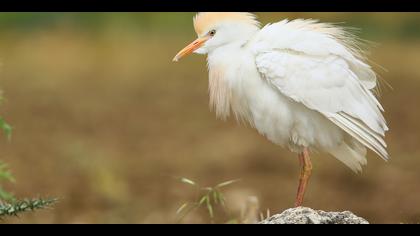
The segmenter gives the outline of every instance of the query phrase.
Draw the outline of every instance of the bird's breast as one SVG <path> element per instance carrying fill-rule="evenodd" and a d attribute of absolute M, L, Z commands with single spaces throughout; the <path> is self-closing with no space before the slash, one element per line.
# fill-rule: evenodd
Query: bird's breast
<path fill-rule="evenodd" d="M 211 109 L 215 111 L 217 117 L 222 119 L 226 119 L 230 113 L 231 96 L 232 98 L 231 90 L 229 87 L 226 77 L 226 67 L 220 64 L 209 66 L 209 100 L 210 98 L 209 104 Z"/>
<path fill-rule="evenodd" d="M 249 104 L 249 99 L 252 94 L 252 79 L 260 79 L 256 77 L 250 77 L 251 74 L 256 73 L 255 63 L 247 63 L 246 56 L 244 55 L 234 58 L 222 57 L 215 59 L 214 55 L 209 62 L 209 85 L 210 107 L 215 111 L 217 118 L 226 119 L 232 111 L 237 120 L 243 121 L 252 122 Z"/>

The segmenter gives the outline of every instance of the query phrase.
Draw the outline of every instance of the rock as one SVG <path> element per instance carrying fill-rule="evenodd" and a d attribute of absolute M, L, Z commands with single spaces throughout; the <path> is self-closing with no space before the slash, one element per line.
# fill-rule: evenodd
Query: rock
<path fill-rule="evenodd" d="M 362 218 L 355 215 L 351 211 L 337 212 L 327 212 L 319 210 L 314 210 L 310 208 L 304 207 L 299 207 L 295 208 L 291 208 L 286 210 L 280 214 L 274 215 L 258 223 L 261 224 L 369 224 L 369 222 Z"/>

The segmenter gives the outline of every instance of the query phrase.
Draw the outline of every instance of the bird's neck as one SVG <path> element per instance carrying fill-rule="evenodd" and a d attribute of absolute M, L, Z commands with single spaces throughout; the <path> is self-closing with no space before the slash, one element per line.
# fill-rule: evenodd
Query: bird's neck
<path fill-rule="evenodd" d="M 234 105 L 235 89 L 237 84 L 240 83 L 241 76 L 236 73 L 239 69 L 242 63 L 242 59 L 245 52 L 242 42 L 236 42 L 221 47 L 209 53 L 207 58 L 209 74 L 209 86 L 210 106 L 215 112 L 217 117 L 224 120 L 229 116 L 232 108 L 235 112 Z"/>
<path fill-rule="evenodd" d="M 208 52 L 207 56 L 207 60 L 210 66 L 211 65 L 221 64 L 225 63 L 230 64 L 232 59 L 236 60 L 238 56 L 244 49 L 246 45 L 249 40 L 244 39 L 242 40 L 238 40 L 221 46 L 215 49 Z"/>

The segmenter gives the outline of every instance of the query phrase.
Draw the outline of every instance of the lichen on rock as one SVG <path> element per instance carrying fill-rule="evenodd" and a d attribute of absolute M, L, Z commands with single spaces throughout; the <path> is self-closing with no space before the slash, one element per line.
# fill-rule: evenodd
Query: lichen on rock
<path fill-rule="evenodd" d="M 304 207 L 298 207 L 296 208 L 291 208 L 286 210 L 280 214 L 274 215 L 258 223 L 261 224 L 369 224 L 368 221 L 356 215 L 349 211 L 339 212 L 327 212 L 320 210 L 314 210 L 310 208 Z"/>

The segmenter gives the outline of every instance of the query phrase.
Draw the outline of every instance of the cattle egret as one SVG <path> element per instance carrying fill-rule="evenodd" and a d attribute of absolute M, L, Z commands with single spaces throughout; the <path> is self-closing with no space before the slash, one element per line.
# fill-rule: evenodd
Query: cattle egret
<path fill-rule="evenodd" d="M 284 20 L 261 27 L 254 14 L 248 13 L 198 13 L 193 21 L 198 38 L 179 52 L 172 60 L 176 61 L 190 53 L 207 54 L 209 77 L 209 87 L 210 105 L 218 118 L 225 119 L 232 113 L 240 121 L 246 121 L 260 133 L 273 143 L 288 148 L 293 152 L 297 153 L 301 168 L 295 206 L 301 206 L 312 168 L 309 152 L 317 150 L 329 153 L 354 171 L 359 173 L 366 162 L 366 153 L 368 148 L 384 159 L 389 160 L 384 137 L 388 128 L 382 114 L 383 108 L 376 98 L 375 88 L 377 84 L 376 74 L 367 63 L 358 44 L 358 39 L 342 27 L 309 19 Z"/>

